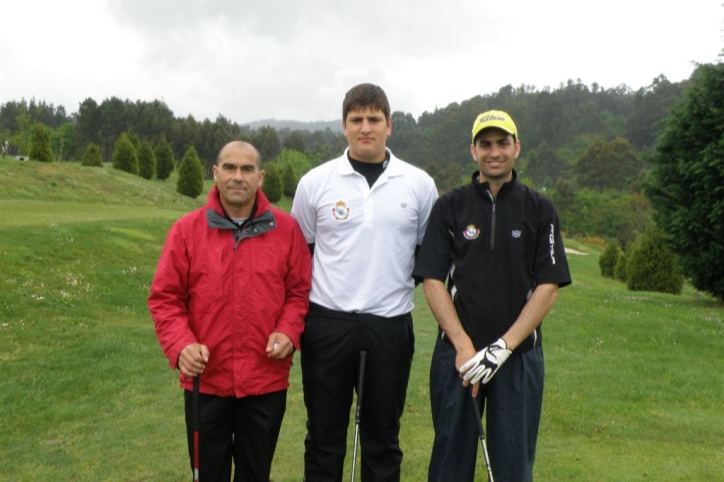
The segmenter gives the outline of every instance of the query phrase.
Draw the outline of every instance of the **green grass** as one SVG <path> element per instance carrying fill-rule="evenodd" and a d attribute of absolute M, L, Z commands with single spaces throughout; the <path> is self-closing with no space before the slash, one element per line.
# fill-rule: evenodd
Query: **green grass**
<path fill-rule="evenodd" d="M 175 180 L 147 181 L 108 168 L 83 168 L 74 164 L 42 164 L 2 160 L 0 164 L 0 336 L 0 481 L 185 481 L 189 479 L 180 388 L 157 344 L 145 300 L 166 232 L 176 218 L 201 204 L 206 194 L 193 201 L 174 194 Z M 565 289 L 543 326 L 547 373 L 543 416 L 535 470 L 537 481 L 724 481 L 724 377 L 724 307 L 687 286 L 681 296 L 628 292 L 621 283 L 601 278 L 598 273 L 599 249 L 568 240 L 566 245 L 587 252 L 589 256 L 568 256 L 575 284 Z M 433 434 L 429 414 L 428 369 L 436 326 L 418 289 L 414 316 L 417 346 L 402 425 L 403 481 L 424 481 Z M 292 372 L 287 411 L 273 468 L 275 482 L 301 481 L 305 416 L 298 357 Z"/>
<path fill-rule="evenodd" d="M 0 161 L 0 199 L 16 201 L 56 201 L 81 203 L 141 206 L 188 211 L 201 205 L 205 195 L 193 200 L 175 192 L 176 180 L 175 173 L 165 181 L 154 180 L 150 181 L 113 169 L 108 164 L 103 167 L 85 167 L 77 163 L 57 163 L 21 162 L 5 158 Z"/>

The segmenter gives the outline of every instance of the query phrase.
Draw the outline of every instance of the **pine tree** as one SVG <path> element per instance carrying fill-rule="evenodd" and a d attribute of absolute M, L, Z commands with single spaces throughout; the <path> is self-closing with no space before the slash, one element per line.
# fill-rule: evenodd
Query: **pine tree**
<path fill-rule="evenodd" d="M 150 142 L 144 140 L 140 142 L 138 151 L 139 175 L 143 178 L 148 180 L 152 179 L 156 171 L 156 158 Z"/>
<path fill-rule="evenodd" d="M 177 192 L 188 197 L 195 198 L 199 196 L 203 191 L 203 184 L 204 176 L 202 167 L 196 149 L 192 146 L 186 152 L 179 166 L 177 185 Z"/>
<path fill-rule="evenodd" d="M 305 141 L 303 135 L 298 131 L 293 131 L 284 139 L 283 144 L 283 149 L 294 150 L 301 153 L 305 153 L 307 149 Z"/>
<path fill-rule="evenodd" d="M 670 246 L 680 258 L 684 272 L 697 289 L 711 293 L 720 300 L 724 300 L 724 202 L 724 61 L 716 64 L 699 65 L 692 75 L 682 100 L 670 113 L 664 133 L 659 137 L 654 155 L 651 159 L 653 167 L 646 193 L 652 202 L 656 224 L 665 232 Z"/>
<path fill-rule="evenodd" d="M 173 171 L 175 164 L 173 151 L 166 139 L 165 136 L 161 136 L 155 150 L 156 166 L 156 175 L 159 180 L 164 180 L 168 178 Z"/>
<path fill-rule="evenodd" d="M 50 133 L 46 126 L 37 122 L 32 131 L 30 142 L 30 150 L 29 155 L 31 160 L 42 162 L 53 162 L 54 158 L 50 144 Z"/>
<path fill-rule="evenodd" d="M 85 166 L 98 167 L 103 167 L 103 164 L 100 152 L 99 146 L 91 142 L 87 146 L 85 151 L 83 155 L 81 165 Z"/>
<path fill-rule="evenodd" d="M 273 127 L 267 126 L 263 126 L 256 133 L 253 144 L 259 151 L 262 157 L 265 162 L 272 161 L 281 153 L 281 143 L 277 131 Z"/>
<path fill-rule="evenodd" d="M 114 145 L 114 149 L 112 155 L 112 165 L 114 169 L 116 169 L 133 174 L 138 175 L 139 171 L 139 165 L 136 151 L 126 133 L 124 131 L 117 139 Z"/>

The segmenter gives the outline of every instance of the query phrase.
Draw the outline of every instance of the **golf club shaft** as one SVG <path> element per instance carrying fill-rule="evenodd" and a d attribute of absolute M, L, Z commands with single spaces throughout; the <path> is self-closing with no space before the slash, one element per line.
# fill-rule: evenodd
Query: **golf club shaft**
<path fill-rule="evenodd" d="M 481 414 L 477 398 L 473 397 L 472 403 L 474 408 L 475 415 L 477 424 L 479 437 L 481 444 L 488 476 L 488 482 L 494 482 L 493 476 L 488 453 L 487 448 Z"/>
<path fill-rule="evenodd" d="M 351 477 L 351 481 L 354 482 L 355 478 L 356 468 L 356 455 L 358 447 L 359 425 L 360 424 L 356 423 L 355 430 L 354 444 L 353 449 L 352 472 Z"/>
<path fill-rule="evenodd" d="M 355 418 L 355 433 L 353 451 L 352 467 L 351 482 L 354 482 L 356 469 L 356 457 L 358 444 L 359 428 L 361 417 L 361 409 L 362 403 L 365 368 L 366 363 L 367 351 L 360 351 L 358 380 L 357 387 L 357 396 Z"/>
<path fill-rule="evenodd" d="M 193 478 L 194 482 L 199 482 L 199 388 L 200 380 L 199 382 L 200 375 L 196 375 L 193 379 L 193 392 L 192 396 L 193 424 Z"/>

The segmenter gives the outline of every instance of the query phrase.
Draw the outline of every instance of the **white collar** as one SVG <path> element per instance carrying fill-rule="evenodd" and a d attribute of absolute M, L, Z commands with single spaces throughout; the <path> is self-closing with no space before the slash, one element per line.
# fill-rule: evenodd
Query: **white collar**
<path fill-rule="evenodd" d="M 390 150 L 386 148 L 386 150 L 389 154 L 389 163 L 387 167 L 381 175 L 381 176 L 392 177 L 403 175 L 403 172 L 400 160 L 395 157 Z M 339 158 L 338 171 L 340 175 L 351 175 L 356 172 L 350 163 L 348 155 L 349 148 L 346 148 L 343 155 Z"/>

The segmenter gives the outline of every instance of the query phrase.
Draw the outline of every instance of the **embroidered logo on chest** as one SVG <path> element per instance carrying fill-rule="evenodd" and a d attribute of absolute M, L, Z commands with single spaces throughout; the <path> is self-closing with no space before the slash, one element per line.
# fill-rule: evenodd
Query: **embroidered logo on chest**
<path fill-rule="evenodd" d="M 463 231 L 463 235 L 466 239 L 470 240 L 474 240 L 475 239 L 479 236 L 480 232 L 480 231 L 476 226 L 471 224 L 467 226 L 465 230 Z"/>
<path fill-rule="evenodd" d="M 512 233 L 511 232 L 513 238 L 520 238 L 521 234 L 522 234 L 520 230 L 513 230 Z"/>
<path fill-rule="evenodd" d="M 350 213 L 350 209 L 343 200 L 339 200 L 333 207 L 332 212 L 334 218 L 339 221 L 343 221 L 348 219 Z"/>

